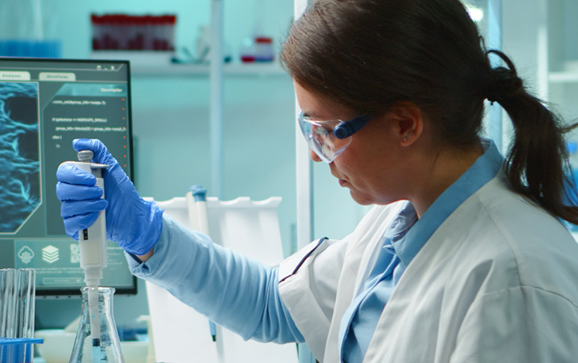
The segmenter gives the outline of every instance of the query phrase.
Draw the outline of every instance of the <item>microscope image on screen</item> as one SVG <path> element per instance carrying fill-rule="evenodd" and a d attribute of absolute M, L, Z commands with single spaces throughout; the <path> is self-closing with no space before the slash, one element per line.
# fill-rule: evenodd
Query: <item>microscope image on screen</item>
<path fill-rule="evenodd" d="M 0 233 L 16 233 L 40 203 L 40 177 L 39 152 L 38 87 L 37 83 L 0 82 L 0 223 Z"/>

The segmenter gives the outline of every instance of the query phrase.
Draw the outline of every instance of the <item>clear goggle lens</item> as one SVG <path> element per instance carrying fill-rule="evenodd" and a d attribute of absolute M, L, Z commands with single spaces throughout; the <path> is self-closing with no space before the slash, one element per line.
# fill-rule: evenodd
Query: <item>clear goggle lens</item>
<path fill-rule="evenodd" d="M 334 131 L 337 126 L 345 121 L 337 120 L 322 121 L 312 120 L 308 117 L 301 114 L 298 119 L 301 130 L 310 148 L 325 162 L 330 163 L 334 161 L 336 157 L 340 155 L 351 142 L 351 136 L 340 139 L 334 135 Z"/>

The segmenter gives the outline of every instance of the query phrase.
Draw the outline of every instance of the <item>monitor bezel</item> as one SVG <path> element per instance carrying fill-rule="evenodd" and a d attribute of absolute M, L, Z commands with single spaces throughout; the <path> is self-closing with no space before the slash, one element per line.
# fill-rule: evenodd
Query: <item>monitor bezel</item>
<path fill-rule="evenodd" d="M 135 180 L 134 165 L 134 154 L 132 118 L 132 104 L 131 81 L 131 69 L 129 60 L 111 59 L 79 59 L 57 58 L 15 57 L 10 57 L 0 56 L 0 63 L 4 60 L 23 62 L 46 62 L 69 63 L 104 63 L 121 63 L 127 66 L 127 83 L 128 113 L 129 145 L 131 152 L 129 153 L 130 169 L 131 176 L 130 179 L 136 186 Z M 80 297 L 81 293 L 80 288 L 60 289 L 40 289 L 36 286 L 36 296 L 39 298 L 53 298 L 57 299 L 61 297 Z M 121 288 L 115 287 L 115 295 L 136 295 L 138 292 L 138 279 L 132 274 L 133 288 Z"/>

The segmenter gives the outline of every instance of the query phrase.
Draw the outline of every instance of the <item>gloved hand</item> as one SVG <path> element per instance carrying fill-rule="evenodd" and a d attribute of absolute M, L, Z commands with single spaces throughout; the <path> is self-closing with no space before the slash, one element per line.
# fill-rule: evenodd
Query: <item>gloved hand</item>
<path fill-rule="evenodd" d="M 140 197 L 134 186 L 120 166 L 101 141 L 94 139 L 77 139 L 73 141 L 73 146 L 76 151 L 85 150 L 92 150 L 94 154 L 93 162 L 110 165 L 103 173 L 106 200 L 100 199 L 103 191 L 100 187 L 96 186 L 96 178 L 92 175 L 70 165 L 61 165 L 57 171 L 58 182 L 56 188 L 57 197 L 62 202 L 61 215 L 64 219 L 66 234 L 78 240 L 78 231 L 88 228 L 97 220 L 99 210 L 106 209 L 106 220 L 107 238 L 118 243 L 125 251 L 137 255 L 143 255 L 150 251 L 160 236 L 162 225 L 162 210 L 153 202 L 147 202 Z"/>

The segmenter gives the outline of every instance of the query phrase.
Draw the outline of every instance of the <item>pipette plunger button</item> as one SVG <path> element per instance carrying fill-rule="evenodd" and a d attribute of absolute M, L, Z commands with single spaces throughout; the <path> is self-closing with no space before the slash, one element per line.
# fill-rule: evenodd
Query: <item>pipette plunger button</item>
<path fill-rule="evenodd" d="M 78 155 L 78 160 L 82 162 L 91 162 L 91 161 L 94 155 L 92 150 L 82 150 L 78 152 L 77 157 Z"/>

